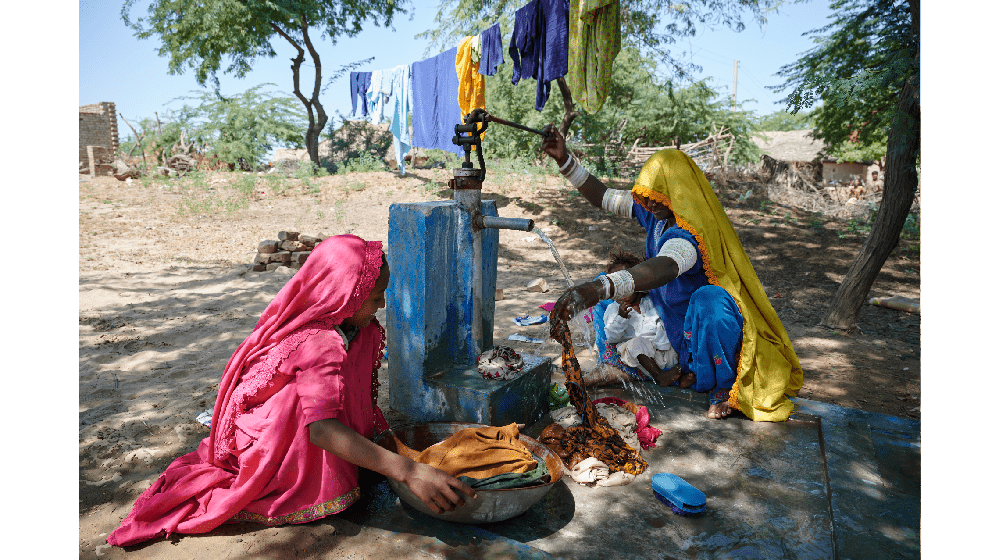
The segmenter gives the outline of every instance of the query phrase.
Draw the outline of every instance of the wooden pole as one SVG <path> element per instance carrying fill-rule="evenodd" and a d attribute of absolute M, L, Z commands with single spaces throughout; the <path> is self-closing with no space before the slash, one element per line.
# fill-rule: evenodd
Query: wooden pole
<path fill-rule="evenodd" d="M 733 78 L 732 101 L 732 107 L 734 108 L 736 103 L 737 97 L 737 87 L 738 65 L 738 60 L 734 60 L 734 73 Z"/>

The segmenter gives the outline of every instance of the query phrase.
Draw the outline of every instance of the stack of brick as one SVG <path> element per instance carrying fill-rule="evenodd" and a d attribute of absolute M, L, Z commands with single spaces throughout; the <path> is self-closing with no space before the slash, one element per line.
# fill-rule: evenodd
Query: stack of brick
<path fill-rule="evenodd" d="M 321 234 L 317 236 L 300 235 L 300 232 L 278 231 L 278 240 L 265 240 L 260 242 L 252 269 L 257 272 L 274 270 L 279 267 L 284 266 L 294 269 L 299 269 L 306 260 L 314 247 L 327 237 Z"/>

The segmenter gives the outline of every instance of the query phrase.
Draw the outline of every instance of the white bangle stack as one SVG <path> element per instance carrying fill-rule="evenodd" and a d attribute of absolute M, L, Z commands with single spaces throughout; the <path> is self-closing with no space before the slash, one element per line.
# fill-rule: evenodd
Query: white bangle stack
<path fill-rule="evenodd" d="M 585 182 L 590 175 L 588 171 L 581 165 L 576 160 L 571 154 L 567 153 L 567 161 L 560 167 L 560 171 L 575 188 L 579 189 L 581 185 Z"/>
<path fill-rule="evenodd" d="M 630 296 L 634 293 L 634 280 L 628 270 L 623 270 L 608 274 L 602 277 L 607 279 L 614 287 L 614 300 L 620 301 Z"/>
<path fill-rule="evenodd" d="M 601 299 L 605 300 L 610 298 L 611 284 L 607 276 L 607 275 L 600 276 L 600 281 L 603 286 L 603 293 Z"/>

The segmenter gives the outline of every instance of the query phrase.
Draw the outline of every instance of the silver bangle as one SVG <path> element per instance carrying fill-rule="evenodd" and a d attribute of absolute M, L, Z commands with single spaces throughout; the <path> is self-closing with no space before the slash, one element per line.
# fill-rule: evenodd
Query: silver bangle
<path fill-rule="evenodd" d="M 631 274 L 628 270 L 622 270 L 606 275 L 608 279 L 614 286 L 614 300 L 620 301 L 630 296 L 634 293 L 634 281 Z"/>
<path fill-rule="evenodd" d="M 600 280 L 603 286 L 604 291 L 601 299 L 604 300 L 609 299 L 610 297 L 611 284 L 606 274 L 601 276 L 600 275 Z"/>
<path fill-rule="evenodd" d="M 567 152 L 567 158 L 566 162 L 559 167 L 560 173 L 566 175 L 566 170 L 570 167 L 574 160 L 574 159 L 571 153 Z"/>
<path fill-rule="evenodd" d="M 590 175 L 586 169 L 575 160 L 574 161 L 575 165 L 567 170 L 564 174 L 566 178 L 575 188 L 579 189 L 584 183 Z"/>

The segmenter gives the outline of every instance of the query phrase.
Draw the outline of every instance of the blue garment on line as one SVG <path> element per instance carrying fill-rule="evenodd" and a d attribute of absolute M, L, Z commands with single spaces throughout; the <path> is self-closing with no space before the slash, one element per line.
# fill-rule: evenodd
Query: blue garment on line
<path fill-rule="evenodd" d="M 357 108 L 359 97 L 361 102 L 361 116 L 368 116 L 367 91 L 370 86 L 372 72 L 350 72 L 350 91 L 352 107 L 351 116 L 357 116 Z"/>
<path fill-rule="evenodd" d="M 412 145 L 420 148 L 445 150 L 463 156 L 463 149 L 452 142 L 455 125 L 461 124 L 461 111 L 458 101 L 458 91 L 459 83 L 456 71 L 457 46 L 436 56 L 413 64 L 411 69 L 413 102 L 412 115 L 413 128 Z"/>
<path fill-rule="evenodd" d="M 516 85 L 521 78 L 531 77 L 536 79 L 536 110 L 541 111 L 546 103 L 550 93 L 551 81 L 564 76 L 568 70 L 568 18 L 569 4 L 568 0 L 533 0 L 515 12 L 515 22 L 509 49 L 513 64 L 512 83 Z"/>
<path fill-rule="evenodd" d="M 481 34 L 481 53 L 479 69 L 479 74 L 491 76 L 496 74 L 498 65 L 504 63 L 503 55 L 501 30 L 499 24 L 495 24 Z"/>
<path fill-rule="evenodd" d="M 367 98 L 369 102 L 369 121 L 376 124 L 388 121 L 390 125 L 389 130 L 393 137 L 394 154 L 401 174 L 405 174 L 404 156 L 409 152 L 411 145 L 411 137 L 407 118 L 413 104 L 410 71 L 410 65 L 400 65 L 391 69 L 372 71 L 371 84 L 367 92 Z"/>

